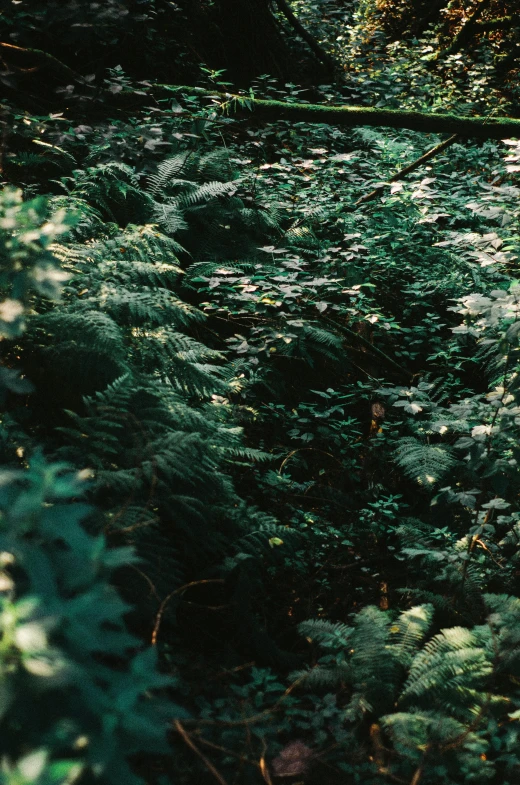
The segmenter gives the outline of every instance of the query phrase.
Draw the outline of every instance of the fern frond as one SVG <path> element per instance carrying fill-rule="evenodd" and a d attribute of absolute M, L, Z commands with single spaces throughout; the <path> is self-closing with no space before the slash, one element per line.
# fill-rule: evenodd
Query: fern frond
<path fill-rule="evenodd" d="M 100 230 L 104 227 L 104 223 L 103 218 L 99 210 L 90 203 L 87 198 L 82 198 L 76 195 L 69 194 L 67 195 L 58 195 L 49 197 L 49 204 L 53 210 L 65 209 L 74 213 L 77 219 L 76 223 L 72 228 L 72 235 L 84 239 L 89 239 Z M 85 247 L 85 253 L 89 249 Z"/>
<path fill-rule="evenodd" d="M 325 347 L 328 349 L 336 349 L 342 346 L 342 338 L 336 334 L 308 322 L 306 322 L 302 331 L 305 338 L 309 343 L 313 343 L 318 346 Z"/>
<path fill-rule="evenodd" d="M 228 181 L 232 179 L 234 174 L 231 163 L 228 151 L 224 148 L 214 150 L 201 156 L 196 165 L 196 171 L 198 178 L 204 181 L 208 180 L 223 181 Z"/>
<path fill-rule="evenodd" d="M 52 144 L 40 139 L 33 139 L 31 143 L 38 145 L 42 148 L 42 154 L 45 155 L 53 156 L 54 158 L 53 162 L 57 163 L 58 166 L 66 168 L 70 167 L 70 164 L 77 165 L 77 162 L 74 156 L 68 151 L 57 145 Z"/>
<path fill-rule="evenodd" d="M 340 622 L 335 623 L 320 619 L 312 619 L 298 624 L 298 631 L 310 641 L 318 643 L 321 647 L 338 652 L 343 651 L 349 644 L 349 640 L 354 629 Z"/>
<path fill-rule="evenodd" d="M 85 264 L 89 258 L 89 248 L 85 244 L 75 243 L 61 244 L 63 243 L 54 243 L 49 247 L 53 254 L 59 261 L 61 266 L 67 271 L 82 272 L 75 269 L 77 265 Z"/>
<path fill-rule="evenodd" d="M 167 232 L 172 235 L 182 230 L 188 229 L 188 224 L 184 217 L 181 205 L 176 200 L 170 203 L 166 202 L 161 203 L 156 202 L 153 207 L 153 220 L 163 228 Z"/>
<path fill-rule="evenodd" d="M 173 264 L 178 262 L 177 254 L 185 252 L 183 246 L 173 239 L 159 230 L 156 224 L 151 223 L 143 225 L 128 224 L 122 233 L 98 243 L 96 248 L 100 254 L 100 258 L 123 259 L 127 261 L 137 261 Z"/>
<path fill-rule="evenodd" d="M 217 181 L 213 181 L 197 186 L 178 197 L 178 203 L 180 207 L 184 209 L 188 208 L 192 208 L 197 205 L 207 202 L 220 196 L 229 195 L 230 192 L 236 190 L 236 182 L 221 183 Z"/>
<path fill-rule="evenodd" d="M 426 605 L 416 606 L 402 613 L 390 628 L 392 635 L 391 641 L 392 645 L 392 652 L 401 665 L 405 667 L 409 666 L 415 653 L 422 643 L 429 630 L 433 618 L 434 610 L 433 605 Z"/>
<path fill-rule="evenodd" d="M 446 696 L 451 701 L 456 693 L 464 706 L 464 691 L 484 686 L 486 680 L 492 672 L 492 667 L 484 651 L 478 644 L 478 640 L 472 631 L 461 627 L 454 627 L 442 631 L 426 644 L 423 649 L 414 658 L 410 668 L 409 675 L 399 699 L 399 703 L 426 701 Z"/>
<path fill-rule="evenodd" d="M 426 749 L 449 748 L 450 744 L 458 743 L 462 747 L 467 746 L 472 752 L 476 750 L 484 752 L 485 747 L 478 735 L 468 730 L 467 725 L 439 711 L 416 711 L 407 712 L 398 712 L 381 717 L 381 723 L 395 745 L 397 751 L 417 765 L 422 761 Z M 409 743 L 413 738 L 413 744 Z"/>
<path fill-rule="evenodd" d="M 223 455 L 229 462 L 236 463 L 248 464 L 252 463 L 272 461 L 273 457 L 271 454 L 258 449 L 245 447 L 238 444 L 234 444 L 236 445 L 223 447 L 222 450 Z"/>
<path fill-rule="evenodd" d="M 87 343 L 93 350 L 109 354 L 117 360 L 123 360 L 126 356 L 126 349 L 120 328 L 110 316 L 99 311 L 87 309 L 80 311 L 70 309 L 55 310 L 49 313 L 33 318 L 33 324 L 35 328 L 41 327 L 49 334 L 62 340 L 64 336 L 68 340 L 73 339 L 79 343 Z"/>
<path fill-rule="evenodd" d="M 395 455 L 395 460 L 406 476 L 417 481 L 421 485 L 430 487 L 439 482 L 456 463 L 455 459 L 446 446 L 432 445 L 424 443 L 413 437 L 404 437 L 399 440 Z"/>
<path fill-rule="evenodd" d="M 210 278 L 216 275 L 242 275 L 253 272 L 256 265 L 252 262 L 243 262 L 241 259 L 240 264 L 235 261 L 222 262 L 224 261 L 210 262 L 197 262 L 190 265 L 186 272 L 186 279 L 191 280 L 199 278 Z"/>
<path fill-rule="evenodd" d="M 204 314 L 196 308 L 182 301 L 171 292 L 165 289 L 152 289 L 144 286 L 134 290 L 121 286 L 116 287 L 105 285 L 101 293 L 100 304 L 120 323 L 134 326 L 149 325 L 154 327 L 173 323 L 180 326 L 185 326 L 198 321 L 202 321 L 206 318 Z"/>
<path fill-rule="evenodd" d="M 347 662 L 339 662 L 332 668 L 321 667 L 320 665 L 314 667 L 307 670 L 296 670 L 291 673 L 291 678 L 292 682 L 299 681 L 303 683 L 307 689 L 325 690 L 330 691 L 349 681 L 351 677 L 351 670 Z"/>
<path fill-rule="evenodd" d="M 314 248 L 319 245 L 319 241 L 314 234 L 308 227 L 302 226 L 295 226 L 295 227 L 288 229 L 285 234 L 285 241 L 295 248 L 304 248 L 302 249 Z"/>
<path fill-rule="evenodd" d="M 390 636 L 388 615 L 374 606 L 368 606 L 357 615 L 351 640 L 352 653 L 351 662 L 357 679 L 367 684 L 367 699 L 373 703 L 372 690 L 379 688 L 382 692 L 382 684 L 385 691 L 395 688 L 399 671 L 396 666 L 397 664 L 393 657 L 381 657 L 381 651 L 387 648 Z"/>
<path fill-rule="evenodd" d="M 317 326 L 310 322 L 306 321 L 301 328 L 296 328 L 299 340 L 294 345 L 289 343 L 286 347 L 286 351 L 292 353 L 297 349 L 312 367 L 314 361 L 311 352 L 324 356 L 334 361 L 338 359 L 338 353 L 341 349 L 343 341 L 341 337 L 336 334 Z"/>
<path fill-rule="evenodd" d="M 99 270 L 105 281 L 111 280 L 129 285 L 144 285 L 148 287 L 173 287 L 183 270 L 174 264 L 134 261 L 107 260 L 100 263 Z"/>
<path fill-rule="evenodd" d="M 179 153 L 165 160 L 158 165 L 156 173 L 149 175 L 148 180 L 148 191 L 154 197 L 164 190 L 171 180 L 176 179 L 186 166 L 189 159 L 193 154 L 191 151 Z"/>
<path fill-rule="evenodd" d="M 263 523 L 256 531 L 252 531 L 240 539 L 233 545 L 237 553 L 244 553 L 256 556 L 264 556 L 269 555 L 275 548 L 281 555 L 286 556 L 294 552 L 302 542 L 302 536 L 300 532 L 281 526 L 275 522 Z"/>

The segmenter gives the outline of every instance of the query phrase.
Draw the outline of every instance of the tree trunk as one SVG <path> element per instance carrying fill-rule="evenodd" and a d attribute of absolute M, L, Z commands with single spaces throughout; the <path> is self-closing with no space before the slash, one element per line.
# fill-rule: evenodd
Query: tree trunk
<path fill-rule="evenodd" d="M 358 126 L 405 128 L 425 133 L 442 133 L 457 134 L 463 137 L 486 139 L 505 139 L 509 137 L 520 137 L 520 120 L 508 117 L 469 117 L 452 114 L 439 114 L 417 111 L 390 110 L 359 106 L 340 106 L 288 103 L 282 101 L 257 99 L 186 86 L 175 86 L 159 85 L 158 88 L 174 93 L 196 93 L 217 96 L 222 100 L 225 110 L 229 112 L 252 112 L 253 117 L 263 122 L 274 122 L 278 120 L 286 120 L 296 123 L 300 122 L 326 124 L 350 128 Z"/>
<path fill-rule="evenodd" d="M 314 58 L 298 57 L 297 50 L 292 48 L 282 33 L 271 11 L 268 0 L 219 0 L 215 4 L 212 18 L 214 29 L 219 31 L 215 43 L 213 58 L 216 67 L 226 69 L 226 76 L 236 83 L 242 85 L 249 84 L 251 80 L 263 74 L 268 74 L 283 80 L 296 80 L 301 83 L 302 75 L 315 76 L 319 66 L 314 62 Z"/>

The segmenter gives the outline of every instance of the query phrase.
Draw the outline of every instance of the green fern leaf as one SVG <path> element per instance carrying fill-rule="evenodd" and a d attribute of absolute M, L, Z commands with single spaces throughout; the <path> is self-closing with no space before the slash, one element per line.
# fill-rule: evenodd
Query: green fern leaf
<path fill-rule="evenodd" d="M 443 446 L 426 444 L 413 437 L 404 437 L 399 440 L 395 455 L 395 461 L 407 477 L 413 479 L 421 485 L 430 487 L 438 483 L 455 464 L 455 459 L 451 454 L 447 447 Z"/>

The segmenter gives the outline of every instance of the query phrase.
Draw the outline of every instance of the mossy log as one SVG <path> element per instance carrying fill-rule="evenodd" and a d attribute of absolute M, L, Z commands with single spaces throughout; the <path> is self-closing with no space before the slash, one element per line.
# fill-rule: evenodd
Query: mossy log
<path fill-rule="evenodd" d="M 216 98 L 220 101 L 220 110 L 234 113 L 248 111 L 252 112 L 254 117 L 262 121 L 273 122 L 277 120 L 318 124 L 324 124 L 346 127 L 368 126 L 377 127 L 403 128 L 426 133 L 441 133 L 456 134 L 461 137 L 485 139 L 503 139 L 511 137 L 520 137 L 520 119 L 505 117 L 462 116 L 449 113 L 434 113 L 415 111 L 386 109 L 358 106 L 339 106 L 293 103 L 274 100 L 257 99 L 247 96 L 211 91 L 198 87 L 158 85 L 172 93 L 194 93 Z"/>

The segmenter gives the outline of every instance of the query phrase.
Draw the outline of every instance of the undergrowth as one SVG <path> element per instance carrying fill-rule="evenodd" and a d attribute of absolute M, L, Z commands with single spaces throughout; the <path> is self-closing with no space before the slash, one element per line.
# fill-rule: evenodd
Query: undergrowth
<path fill-rule="evenodd" d="M 390 184 L 391 176 L 442 140 L 433 135 L 376 129 L 339 130 L 331 126 L 239 119 L 219 111 L 216 99 L 176 94 L 112 68 L 99 93 L 88 92 L 95 79 L 71 87 L 67 112 L 43 114 L 6 103 L 0 219 L 1 451 L 0 498 L 0 706 L 2 782 L 12 785 L 104 782 L 261 783 L 277 782 L 450 785 L 518 782 L 519 656 L 519 429 L 518 143 L 460 139 L 406 177 Z M 315 88 L 322 102 L 358 101 L 411 108 L 506 111 L 511 95 L 488 74 L 489 54 L 476 52 L 461 78 L 454 53 L 436 71 L 424 52 L 443 43 L 443 28 L 426 30 L 417 50 L 409 40 L 392 41 L 384 4 L 360 3 L 353 15 L 323 1 L 321 24 L 312 10 L 293 4 L 324 38 L 330 20 L 341 23 L 335 54 L 349 60 L 349 82 Z M 252 84 L 253 95 L 306 101 L 309 90 L 262 75 Z M 205 68 L 205 85 L 227 89 L 221 73 Z M 136 102 L 130 110 L 110 106 L 106 93 Z M 107 36 L 123 11 L 110 3 Z M 358 201 L 384 183 L 375 198 Z"/>

